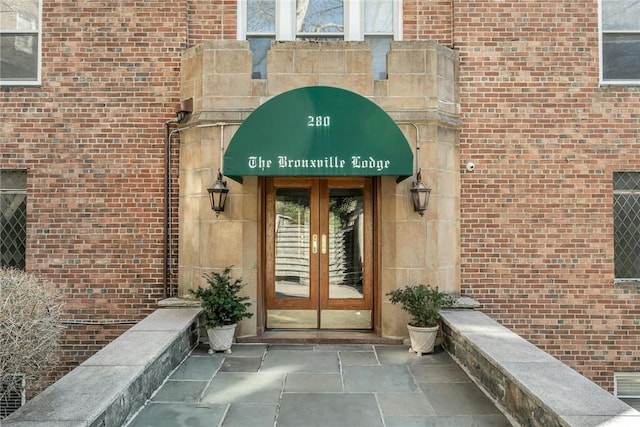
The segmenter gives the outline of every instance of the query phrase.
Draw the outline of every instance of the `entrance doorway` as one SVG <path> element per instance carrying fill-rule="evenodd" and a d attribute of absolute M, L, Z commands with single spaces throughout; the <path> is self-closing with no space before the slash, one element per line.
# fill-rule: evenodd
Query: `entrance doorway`
<path fill-rule="evenodd" d="M 373 329 L 373 225 L 372 178 L 266 178 L 266 327 L 272 329 Z"/>

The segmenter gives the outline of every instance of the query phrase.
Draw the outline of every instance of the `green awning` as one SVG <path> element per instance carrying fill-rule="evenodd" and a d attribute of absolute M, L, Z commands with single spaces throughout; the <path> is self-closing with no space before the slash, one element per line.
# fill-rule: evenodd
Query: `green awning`
<path fill-rule="evenodd" d="M 413 156 L 410 146 L 398 126 L 379 106 L 362 96 L 346 90 L 332 87 L 314 86 L 288 91 L 269 100 L 255 110 L 237 130 L 224 154 L 224 175 L 242 183 L 242 176 L 398 176 L 398 182 L 413 174 Z"/>

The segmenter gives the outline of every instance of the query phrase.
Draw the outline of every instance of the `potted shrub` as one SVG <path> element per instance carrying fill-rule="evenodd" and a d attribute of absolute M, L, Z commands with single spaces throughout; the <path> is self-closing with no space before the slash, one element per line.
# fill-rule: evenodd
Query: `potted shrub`
<path fill-rule="evenodd" d="M 241 278 L 233 279 L 231 275 L 231 266 L 227 266 L 222 273 L 213 272 L 209 274 L 204 274 L 208 286 L 204 288 L 200 286 L 195 290 L 190 290 L 190 293 L 201 301 L 205 320 L 204 325 L 207 331 L 210 346 L 209 353 L 211 354 L 215 351 L 226 351 L 230 353 L 237 322 L 244 318 L 249 318 L 254 314 L 249 311 L 250 304 L 248 296 L 237 295 L 244 286 Z"/>
<path fill-rule="evenodd" d="M 420 354 L 433 352 L 437 333 L 439 328 L 440 310 L 442 307 L 451 306 L 455 302 L 454 298 L 436 288 L 421 284 L 408 286 L 402 289 L 397 289 L 387 293 L 392 304 L 399 304 L 403 310 L 407 311 L 411 317 L 411 321 L 407 326 L 411 342 L 411 347 L 410 351 Z"/>

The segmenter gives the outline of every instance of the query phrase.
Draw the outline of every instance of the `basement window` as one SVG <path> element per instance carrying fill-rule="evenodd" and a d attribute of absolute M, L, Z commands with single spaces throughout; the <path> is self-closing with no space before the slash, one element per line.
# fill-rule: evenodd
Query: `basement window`
<path fill-rule="evenodd" d="M 614 375 L 614 393 L 618 398 L 638 410 L 640 410 L 640 372 L 616 372 Z"/>

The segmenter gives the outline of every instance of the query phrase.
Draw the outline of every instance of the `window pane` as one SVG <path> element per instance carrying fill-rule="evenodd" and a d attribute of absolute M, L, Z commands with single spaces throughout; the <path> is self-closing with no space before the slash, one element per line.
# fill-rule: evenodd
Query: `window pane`
<path fill-rule="evenodd" d="M 26 197 L 27 175 L 25 170 L 2 170 L 0 173 L 0 265 L 24 270 L 25 266 L 26 252 L 26 216 L 27 210 Z"/>
<path fill-rule="evenodd" d="M 5 30 L 38 30 L 39 14 L 39 0 L 4 0 L 0 2 L 0 29 Z"/>
<path fill-rule="evenodd" d="M 253 37 L 249 36 L 247 39 L 249 43 L 252 54 L 252 77 L 256 79 L 262 79 L 266 78 L 267 70 L 267 53 L 271 45 L 272 37 Z"/>
<path fill-rule="evenodd" d="M 365 33 L 393 33 L 393 5 L 392 0 L 365 0 L 365 14 L 364 29 Z"/>
<path fill-rule="evenodd" d="M 614 196 L 614 220 L 615 236 L 614 240 L 615 262 L 615 278 L 640 278 L 640 196 L 629 194 L 619 194 Z"/>
<path fill-rule="evenodd" d="M 626 191 L 640 190 L 640 173 L 634 172 L 614 172 L 613 176 L 614 178 L 614 191 L 621 191 L 628 190 Z"/>
<path fill-rule="evenodd" d="M 2 170 L 0 173 L 0 190 L 10 190 L 25 191 L 27 183 L 27 174 L 25 170 Z"/>
<path fill-rule="evenodd" d="M 640 31 L 640 2 L 637 0 L 602 0 L 602 19 L 603 31 L 618 31 L 623 30 Z"/>
<path fill-rule="evenodd" d="M 5 35 L 0 36 L 0 62 L 2 65 L 0 68 L 0 80 L 32 81 L 37 79 L 37 74 L 38 58 L 37 54 L 38 50 L 37 44 L 38 40 L 37 35 Z"/>
<path fill-rule="evenodd" d="M 276 29 L 276 4 L 275 0 L 248 0 L 247 5 L 247 32 L 251 33 L 258 32 L 262 32 L 275 33 Z"/>
<path fill-rule="evenodd" d="M 614 243 L 615 265 L 615 277 L 619 279 L 640 279 L 640 193 L 640 172 L 616 172 L 614 176 Z"/>
<path fill-rule="evenodd" d="M 387 79 L 387 54 L 392 40 L 392 36 L 365 36 L 365 39 L 369 44 L 372 53 L 373 75 L 374 80 L 383 80 Z"/>
<path fill-rule="evenodd" d="M 606 80 L 613 80 L 640 79 L 640 34 L 603 34 L 603 78 Z"/>
<path fill-rule="evenodd" d="M 297 0 L 296 17 L 296 28 L 298 33 L 340 33 L 344 31 L 343 4 L 343 0 Z"/>

